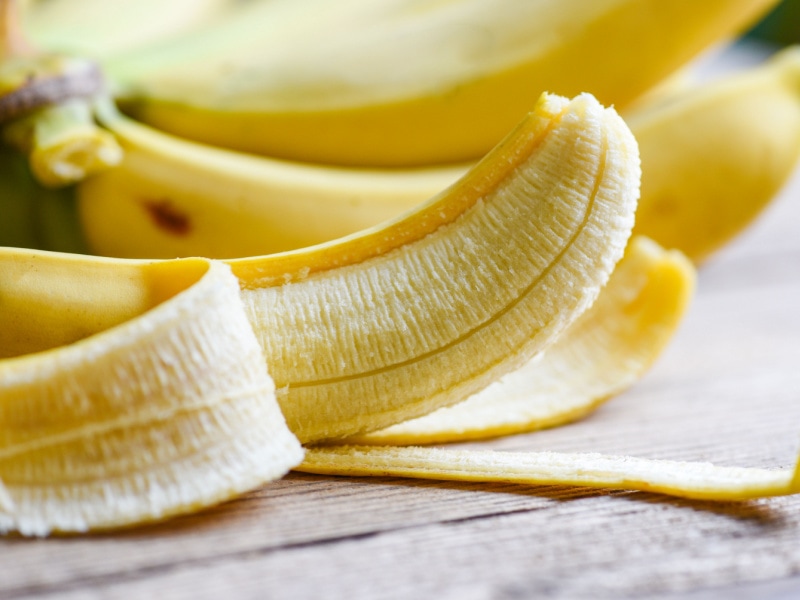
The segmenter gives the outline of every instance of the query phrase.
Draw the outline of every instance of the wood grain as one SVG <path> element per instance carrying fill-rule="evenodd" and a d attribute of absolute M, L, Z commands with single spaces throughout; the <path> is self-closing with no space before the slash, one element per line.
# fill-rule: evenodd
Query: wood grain
<path fill-rule="evenodd" d="M 72 600 L 104 598 L 407 598 L 470 599 L 655 597 L 705 600 L 709 598 L 790 598 L 800 594 L 800 497 L 725 504 L 684 501 L 643 493 L 592 491 L 570 488 L 443 483 L 392 479 L 347 479 L 295 474 L 228 504 L 193 516 L 125 533 L 39 540 L 0 539 L 0 599 L 60 597 Z M 747 466 L 791 466 L 800 446 L 800 172 L 756 225 L 702 268 L 698 295 L 677 338 L 647 378 L 585 420 L 563 428 L 495 440 L 487 445 L 502 450 L 596 451 Z"/>

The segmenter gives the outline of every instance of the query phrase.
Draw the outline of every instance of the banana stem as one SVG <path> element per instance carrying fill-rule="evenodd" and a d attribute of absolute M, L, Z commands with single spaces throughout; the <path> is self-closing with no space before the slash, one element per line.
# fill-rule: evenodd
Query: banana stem
<path fill-rule="evenodd" d="M 122 150 L 113 135 L 97 126 L 93 118 L 93 107 L 88 99 L 72 99 L 61 103 L 43 107 L 28 116 L 12 122 L 3 129 L 4 140 L 28 156 L 31 170 L 40 183 L 48 187 L 59 187 L 79 181 L 92 174 L 117 165 L 122 161 Z"/>

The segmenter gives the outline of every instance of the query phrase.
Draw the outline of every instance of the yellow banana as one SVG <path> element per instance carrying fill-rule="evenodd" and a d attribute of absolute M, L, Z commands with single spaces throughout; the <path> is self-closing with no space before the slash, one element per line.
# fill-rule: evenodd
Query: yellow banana
<path fill-rule="evenodd" d="M 569 96 L 589 90 L 604 103 L 623 107 L 712 43 L 730 35 L 775 4 L 775 0 L 603 0 L 593 1 L 461 0 L 423 5 L 413 0 L 325 2 L 314 0 L 277 1 L 237 12 L 216 27 L 106 63 L 130 112 L 140 119 L 183 137 L 250 152 L 305 161 L 350 165 L 402 166 L 470 160 L 482 156 L 519 120 L 542 89 Z"/>
<path fill-rule="evenodd" d="M 304 247 L 347 235 L 399 215 L 453 183 L 466 172 L 467 166 L 404 170 L 358 170 L 291 163 L 227 151 L 176 138 L 126 119 L 107 105 L 100 111 L 103 124 L 112 131 L 125 152 L 122 165 L 83 181 L 76 190 L 85 237 L 93 252 L 108 256 L 162 258 L 181 256 L 202 256 L 221 258 L 253 256 Z"/>
<path fill-rule="evenodd" d="M 485 438 L 551 427 L 580 418 L 637 381 L 655 360 L 672 337 L 687 308 L 694 289 L 695 273 L 691 264 L 680 252 L 665 251 L 646 238 L 637 237 L 631 241 L 624 256 L 596 301 L 559 339 L 521 368 L 512 372 L 461 403 L 379 431 L 350 439 L 347 443 L 393 445 L 426 444 Z"/>
<path fill-rule="evenodd" d="M 28 0 L 23 4 L 25 28 L 34 43 L 40 47 L 103 59 L 115 54 L 146 46 L 160 40 L 213 22 L 236 4 L 235 0 L 173 0 L 166 2 L 155 0 L 117 0 L 110 2 L 103 0 Z"/>
<path fill-rule="evenodd" d="M 701 260 L 720 247 L 752 221 L 790 177 L 800 157 L 800 46 L 782 51 L 762 66 L 697 89 L 689 89 L 625 117 L 639 142 L 643 167 L 642 194 L 637 214 L 636 233 L 651 237 L 663 245 L 680 249 L 696 260 Z"/>
<path fill-rule="evenodd" d="M 453 166 L 408 170 L 339 169 L 278 161 L 225 151 L 165 135 L 105 110 L 102 118 L 126 150 L 123 165 L 83 182 L 77 190 L 85 235 L 94 253 L 130 257 L 208 256 L 222 258 L 276 252 L 326 241 L 392 218 L 455 181 L 468 168 Z M 761 66 L 696 87 L 684 86 L 624 115 L 640 145 L 642 160 L 642 192 L 634 231 L 652 238 L 665 247 L 678 248 L 695 260 L 702 259 L 745 227 L 761 210 L 790 175 L 800 152 L 800 50 L 790 48 Z"/>
<path fill-rule="evenodd" d="M 0 351 L 7 359 L 0 361 L 0 531 L 16 530 L 27 535 L 114 527 L 155 520 L 215 503 L 279 477 L 301 460 L 302 450 L 283 420 L 259 348 L 243 309 L 236 280 L 225 265 L 198 259 L 169 263 L 136 264 L 5 248 L 0 251 Z"/>

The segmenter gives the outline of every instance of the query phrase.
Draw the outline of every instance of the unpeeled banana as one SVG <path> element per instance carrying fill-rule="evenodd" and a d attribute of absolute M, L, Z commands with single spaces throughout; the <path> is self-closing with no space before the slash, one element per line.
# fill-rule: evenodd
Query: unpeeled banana
<path fill-rule="evenodd" d="M 142 47 L 212 22 L 237 4 L 236 0 L 172 0 L 165 2 L 158 0 L 117 0 L 110 2 L 103 0 L 25 0 L 24 5 L 24 22 L 26 31 L 37 46 L 101 59 Z"/>
<path fill-rule="evenodd" d="M 127 153 L 122 166 L 84 181 L 76 190 L 86 241 L 95 253 L 112 256 L 161 258 L 200 255 L 226 259 L 286 250 L 334 239 L 396 216 L 454 182 L 468 167 L 451 166 L 409 170 L 340 169 L 279 161 L 226 151 L 176 138 L 132 122 L 108 107 L 102 111 L 103 122 L 118 138 Z M 642 158 L 642 191 L 634 230 L 666 247 L 678 248 L 698 262 L 733 237 L 759 213 L 794 171 L 800 151 L 800 48 L 789 48 L 760 66 L 699 86 L 682 85 L 624 115 L 640 145 Z"/>
<path fill-rule="evenodd" d="M 568 97 L 589 90 L 604 103 L 622 108 L 706 47 L 733 34 L 762 14 L 776 0 L 597 0 L 589 3 L 582 0 L 461 0 L 425 4 L 412 0 L 369 1 L 271 0 L 234 13 L 213 27 L 105 63 L 128 110 L 139 119 L 183 137 L 238 150 L 304 161 L 344 165 L 403 166 L 476 160 L 494 146 L 545 89 Z"/>
<path fill-rule="evenodd" d="M 84 235 L 93 252 L 101 255 L 134 258 L 167 258 L 179 256 L 203 256 L 215 258 L 232 258 L 261 255 L 304 247 L 348 235 L 399 215 L 447 187 L 466 172 L 467 166 L 390 170 L 348 169 L 287 162 L 228 151 L 172 137 L 121 116 L 113 107 L 106 104 L 99 110 L 102 123 L 113 133 L 124 150 L 122 165 L 82 181 L 76 190 Z"/>
<path fill-rule="evenodd" d="M 637 214 L 636 233 L 651 237 L 664 246 L 679 248 L 697 261 L 702 260 L 736 235 L 759 214 L 794 172 L 800 157 L 800 46 L 781 51 L 763 65 L 698 88 L 690 88 L 625 117 L 639 142 L 643 165 L 642 194 Z"/>

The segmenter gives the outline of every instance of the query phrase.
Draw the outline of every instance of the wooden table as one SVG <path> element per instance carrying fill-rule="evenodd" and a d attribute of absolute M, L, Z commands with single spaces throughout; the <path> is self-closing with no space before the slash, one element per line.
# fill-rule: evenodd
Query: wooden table
<path fill-rule="evenodd" d="M 401 598 L 472 599 L 658 597 L 678 599 L 800 598 L 800 556 L 800 496 L 743 503 L 722 503 L 677 500 L 649 493 L 591 491 L 572 488 L 430 482 L 395 479 L 353 479 L 293 474 L 235 501 L 202 514 L 124 533 L 44 540 L 0 539 L 0 599 L 60 597 L 69 599 L 124 598 L 192 599 L 203 598 Z M 756 225 L 702 268 L 697 297 L 676 339 L 654 369 L 638 385 L 581 422 L 563 428 L 502 439 L 486 444 L 500 450 L 537 450 L 590 451 L 757 467 L 792 466 L 800 444 L 800 173 Z"/>

